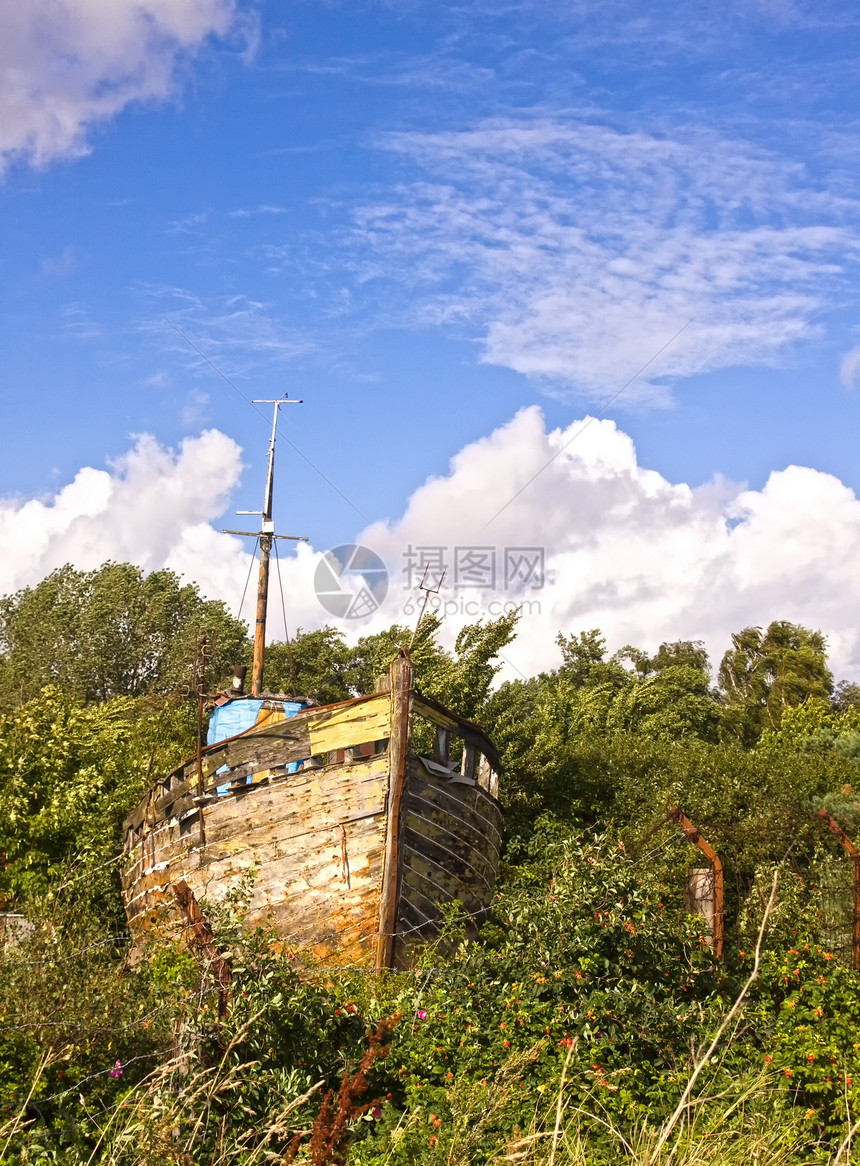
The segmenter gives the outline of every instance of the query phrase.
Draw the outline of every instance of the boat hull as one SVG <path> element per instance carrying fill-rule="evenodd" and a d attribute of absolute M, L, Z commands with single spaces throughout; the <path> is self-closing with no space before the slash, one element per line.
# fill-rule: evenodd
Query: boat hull
<path fill-rule="evenodd" d="M 502 813 L 491 787 L 499 766 L 491 745 L 478 731 L 446 710 L 413 700 L 409 663 L 400 658 L 393 667 L 388 691 L 257 727 L 208 749 L 155 786 L 126 821 L 122 884 L 130 930 L 137 943 L 182 931 L 182 918 L 172 888 L 183 879 L 205 911 L 232 898 L 245 913 L 245 925 L 271 928 L 285 945 L 324 964 L 406 967 L 413 947 L 437 936 L 446 904 L 457 901 L 467 921 L 476 926 L 490 902 L 499 861 Z M 441 755 L 435 771 L 411 747 L 415 709 L 444 735 L 459 727 L 467 736 L 461 766 L 478 774 L 456 773 Z"/>

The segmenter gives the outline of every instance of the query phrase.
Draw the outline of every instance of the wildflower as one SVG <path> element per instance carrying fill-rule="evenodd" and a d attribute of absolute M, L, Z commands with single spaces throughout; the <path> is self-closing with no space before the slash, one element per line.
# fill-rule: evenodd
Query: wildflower
<path fill-rule="evenodd" d="M 418 1010 L 416 1014 L 418 1019 L 424 1020 L 427 1016 L 427 1012 L 424 1010 Z"/>
<path fill-rule="evenodd" d="M 786 1068 L 784 1072 L 786 1077 L 790 1077 L 792 1075 L 792 1071 L 790 1068 Z"/>
<path fill-rule="evenodd" d="M 768 1055 L 765 1057 L 765 1061 L 769 1063 L 770 1062 L 772 1061 L 772 1056 Z"/>
<path fill-rule="evenodd" d="M 810 1063 L 815 1061 L 815 1055 L 812 1053 L 808 1053 L 807 1055 L 807 1059 Z"/>
<path fill-rule="evenodd" d="M 109 1075 L 113 1078 L 118 1078 L 122 1075 L 123 1071 L 123 1067 L 121 1061 L 117 1059 L 113 1068 L 109 1071 Z"/>
<path fill-rule="evenodd" d="M 429 1138 L 428 1145 L 431 1147 L 435 1146 L 437 1142 L 437 1137 L 438 1136 L 434 1135 Z"/>
<path fill-rule="evenodd" d="M 382 1110 L 380 1105 L 376 1105 L 371 1112 L 372 1118 L 377 1119 L 381 1116 Z"/>

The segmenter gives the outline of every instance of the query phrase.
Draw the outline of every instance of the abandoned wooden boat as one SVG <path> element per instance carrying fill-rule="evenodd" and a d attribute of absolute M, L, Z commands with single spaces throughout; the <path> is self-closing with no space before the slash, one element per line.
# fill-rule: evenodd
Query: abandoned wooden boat
<path fill-rule="evenodd" d="M 393 968 L 409 965 L 409 947 L 437 935 L 445 905 L 460 901 L 458 912 L 477 923 L 489 905 L 498 868 L 503 813 L 497 799 L 500 759 L 482 729 L 416 690 L 408 652 L 400 652 L 374 694 L 318 708 L 263 692 L 268 560 L 272 537 L 271 490 L 275 432 L 273 425 L 260 545 L 261 555 L 252 693 L 220 694 L 210 725 L 209 745 L 153 786 L 125 821 L 122 884 L 130 931 L 137 942 L 182 919 L 175 890 L 185 882 L 198 902 L 220 904 L 254 871 L 246 922 L 271 926 L 292 950 L 305 949 L 321 962 Z"/>

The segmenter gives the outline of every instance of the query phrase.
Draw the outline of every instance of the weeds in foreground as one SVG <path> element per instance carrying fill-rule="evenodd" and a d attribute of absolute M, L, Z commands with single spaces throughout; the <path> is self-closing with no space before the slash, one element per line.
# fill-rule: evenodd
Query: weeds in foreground
<path fill-rule="evenodd" d="M 365 1114 L 373 1110 L 380 1110 L 385 1098 L 378 1097 L 368 1101 L 360 1101 L 369 1088 L 368 1074 L 374 1063 L 387 1057 L 392 1047 L 388 1039 L 393 1028 L 401 1019 L 401 1013 L 397 1013 L 378 1022 L 375 1030 L 367 1034 L 368 1046 L 355 1073 L 345 1070 L 337 1096 L 332 1089 L 325 1094 L 321 1108 L 314 1122 L 309 1147 L 310 1160 L 314 1166 L 344 1166 L 348 1147 L 354 1135 L 354 1123 Z M 284 1166 L 289 1166 L 295 1160 L 304 1132 L 299 1130 L 294 1136 L 284 1160 Z"/>

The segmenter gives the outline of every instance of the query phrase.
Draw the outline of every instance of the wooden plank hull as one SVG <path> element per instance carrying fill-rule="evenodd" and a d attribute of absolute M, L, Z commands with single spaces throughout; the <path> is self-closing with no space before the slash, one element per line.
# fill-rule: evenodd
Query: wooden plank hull
<path fill-rule="evenodd" d="M 482 745 L 487 788 L 448 769 L 434 775 L 411 749 L 413 694 L 407 657 L 393 664 L 388 692 L 266 723 L 206 749 L 199 765 L 193 759 L 156 785 L 126 820 L 122 886 L 133 939 L 182 933 L 182 926 L 172 887 L 183 879 L 202 906 L 221 904 L 240 890 L 247 898 L 246 925 L 271 927 L 288 947 L 308 952 L 317 962 L 385 967 L 408 965 L 410 947 L 437 934 L 443 904 L 458 900 L 468 918 L 477 922 L 490 903 L 497 870 L 501 837 L 501 808 L 489 791 L 488 756 L 497 767 L 495 751 L 480 731 L 439 706 L 423 703 L 420 714 L 452 733 L 462 728 L 464 771 L 476 772 L 475 751 Z M 303 766 L 296 774 L 285 771 L 293 761 Z"/>
<path fill-rule="evenodd" d="M 469 931 L 477 929 L 490 903 L 498 869 L 501 843 L 502 811 L 496 799 L 476 785 L 461 784 L 428 774 L 418 758 L 410 758 L 407 772 L 395 963 L 405 967 L 409 962 L 409 948 L 414 942 L 432 940 L 437 933 L 441 907 L 457 900 Z"/>
<path fill-rule="evenodd" d="M 248 879 L 248 925 L 273 926 L 286 944 L 309 949 L 320 961 L 365 962 L 375 948 L 385 835 L 385 804 L 388 780 L 387 758 L 381 757 L 344 765 L 307 770 L 212 801 L 203 811 L 205 841 L 201 846 L 198 811 L 188 810 L 184 819 L 170 818 L 127 851 L 123 880 L 129 924 L 136 939 L 154 925 L 171 928 L 177 921 L 170 884 L 184 878 L 199 902 L 219 905 Z"/>

